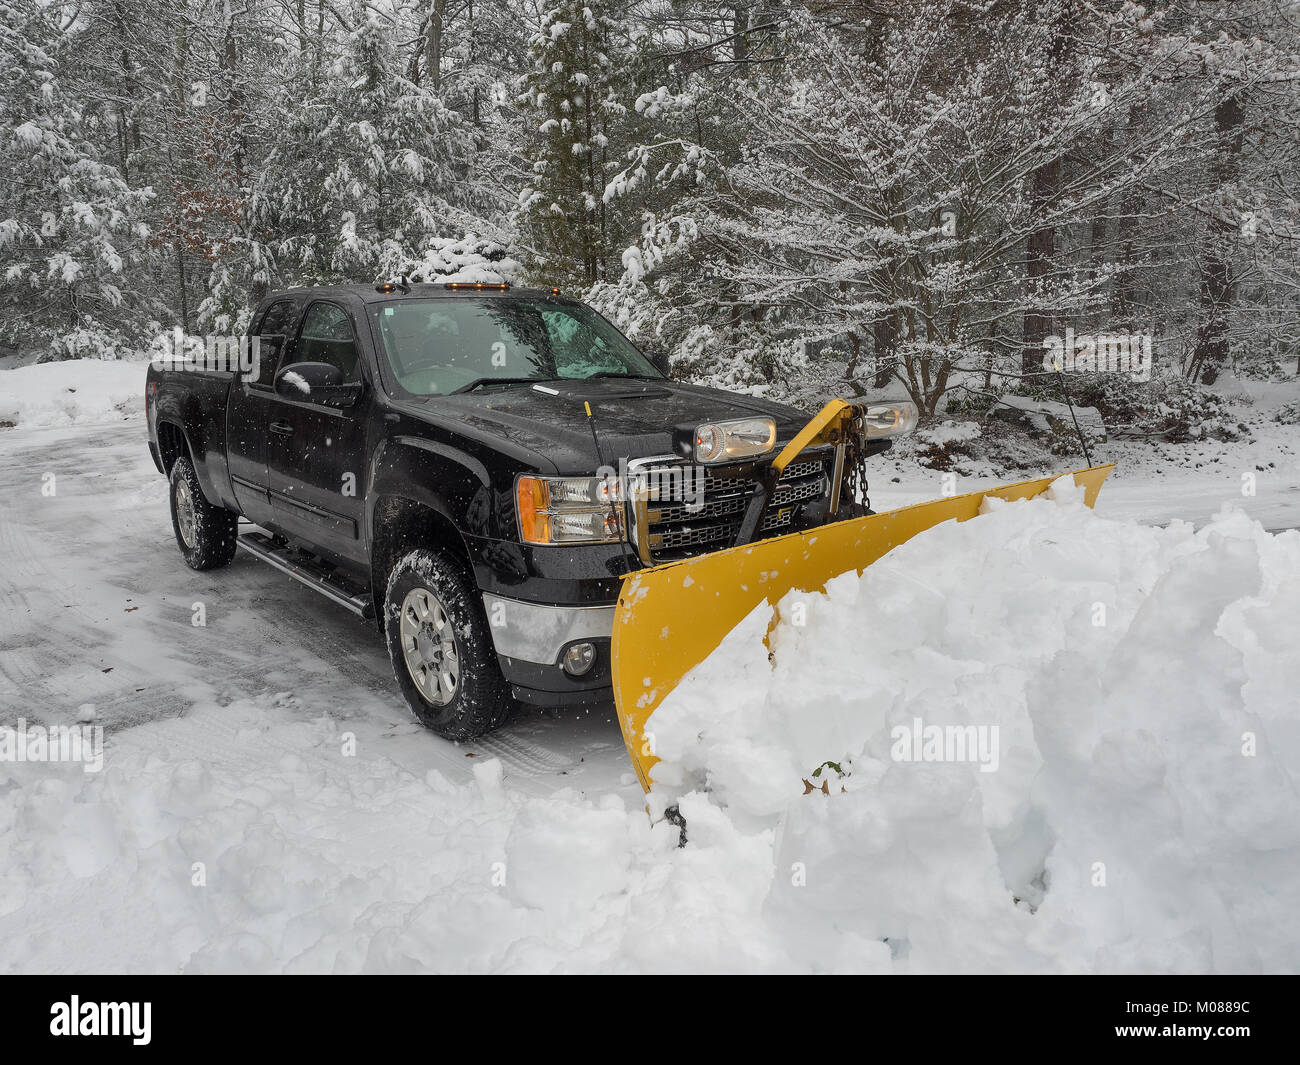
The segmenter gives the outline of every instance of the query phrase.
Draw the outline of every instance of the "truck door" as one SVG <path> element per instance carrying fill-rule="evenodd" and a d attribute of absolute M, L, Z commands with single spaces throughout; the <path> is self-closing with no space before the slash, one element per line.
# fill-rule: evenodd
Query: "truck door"
<path fill-rule="evenodd" d="M 257 524 L 268 524 L 274 520 L 270 502 L 267 466 L 267 428 L 271 418 L 274 398 L 273 382 L 277 361 L 290 345 L 298 323 L 301 306 L 297 301 L 287 298 L 273 302 L 253 323 L 249 334 L 281 338 L 279 350 L 265 343 L 261 351 L 257 375 L 233 381 L 229 395 L 227 413 L 227 455 L 234 493 L 241 512 L 249 520 Z"/>
<path fill-rule="evenodd" d="M 361 536 L 367 472 L 365 442 L 371 393 L 352 317 L 341 304 L 319 299 L 308 306 L 289 360 L 281 359 L 281 368 L 292 362 L 324 362 L 340 367 L 345 382 L 367 383 L 357 404 L 344 410 L 313 401 L 310 396 L 292 398 L 272 392 L 267 448 L 269 488 L 275 524 L 284 532 L 338 557 L 365 565 L 366 555 Z"/>

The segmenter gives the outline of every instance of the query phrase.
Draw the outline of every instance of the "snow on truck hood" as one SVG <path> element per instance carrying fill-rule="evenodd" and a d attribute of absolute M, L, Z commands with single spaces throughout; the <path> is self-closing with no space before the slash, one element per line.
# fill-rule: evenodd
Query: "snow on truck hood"
<path fill-rule="evenodd" d="M 805 624 L 780 627 L 769 664 L 756 616 L 729 636 L 653 716 L 656 747 L 688 822 L 689 844 L 680 850 L 671 824 L 649 825 L 638 789 L 599 794 L 570 788 L 540 796 L 496 759 L 475 758 L 469 783 L 418 766 L 436 740 L 413 729 L 403 739 L 346 712 L 320 717 L 271 700 L 210 706 L 110 735 L 102 773 L 0 762 L 0 934 L 8 946 L 0 970 L 118 971 L 1038 971 L 1275 972 L 1300 968 L 1300 806 L 1294 777 L 1300 761 L 1300 533 L 1270 535 L 1238 513 L 1223 512 L 1198 533 L 1182 523 L 1161 530 L 1105 519 L 1059 493 L 922 533 L 858 578 L 846 575 L 806 602 Z M 997 763 L 926 759 L 925 728 L 998 727 Z M 339 756 L 344 730 L 359 737 L 353 757 Z M 194 863 L 204 863 L 206 886 L 192 886 Z"/>

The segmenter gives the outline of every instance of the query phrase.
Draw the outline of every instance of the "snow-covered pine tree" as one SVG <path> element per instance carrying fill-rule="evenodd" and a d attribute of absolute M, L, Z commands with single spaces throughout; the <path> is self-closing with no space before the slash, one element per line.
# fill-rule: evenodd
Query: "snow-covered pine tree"
<path fill-rule="evenodd" d="M 533 171 L 532 182 L 519 194 L 521 223 L 532 246 L 538 269 L 551 279 L 591 284 L 606 277 L 621 245 L 616 220 L 602 196 L 611 170 L 611 129 L 625 110 L 616 93 L 612 51 L 614 23 L 606 0 L 554 0 L 545 8 L 540 27 L 532 42 L 533 65 L 526 80 L 525 103 L 536 125 L 528 151 Z"/>
<path fill-rule="evenodd" d="M 293 99 L 295 85 L 279 88 L 280 104 L 290 118 L 263 160 L 259 160 L 250 198 L 248 231 L 265 248 L 265 268 L 276 283 L 335 283 L 377 278 L 390 263 L 418 255 L 430 238 L 463 233 L 473 216 L 461 178 L 471 139 L 458 115 L 447 109 L 432 88 L 411 82 L 391 31 L 373 9 L 357 3 L 338 58 L 321 72 L 319 86 L 308 86 L 301 99 Z M 205 313 L 217 312 L 217 304 L 210 300 Z"/>
<path fill-rule="evenodd" d="M 151 190 L 130 188 L 115 165 L 106 160 L 88 132 L 88 121 L 75 97 L 66 96 L 59 75 L 66 54 L 84 27 L 60 21 L 62 13 L 51 7 L 0 0 L 0 189 L 0 297 L 6 308 L 0 323 L 0 342 L 37 347 L 56 358 L 83 355 L 113 356 L 138 346 L 139 336 L 131 336 L 135 302 L 123 286 L 123 275 L 147 234 L 140 217 Z"/>

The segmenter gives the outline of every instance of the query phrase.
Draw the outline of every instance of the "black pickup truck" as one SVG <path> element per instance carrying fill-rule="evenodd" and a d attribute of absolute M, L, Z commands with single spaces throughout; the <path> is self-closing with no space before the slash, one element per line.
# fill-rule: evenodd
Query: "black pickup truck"
<path fill-rule="evenodd" d="M 835 449 L 820 447 L 799 455 L 751 508 L 764 457 L 794 438 L 807 420 L 798 410 L 765 400 L 672 381 L 596 311 L 553 290 L 514 289 L 500 284 L 391 284 L 295 289 L 268 297 L 255 309 L 249 334 L 258 339 L 256 364 L 232 370 L 202 361 L 151 364 L 145 386 L 149 444 L 157 468 L 170 479 L 174 531 L 186 563 L 198 570 L 227 565 L 240 547 L 374 623 L 385 634 L 397 682 L 419 720 L 446 738 L 469 739 L 501 724 L 517 700 L 546 707 L 610 700 L 610 633 L 620 579 L 636 568 L 824 523 L 839 506 Z"/>

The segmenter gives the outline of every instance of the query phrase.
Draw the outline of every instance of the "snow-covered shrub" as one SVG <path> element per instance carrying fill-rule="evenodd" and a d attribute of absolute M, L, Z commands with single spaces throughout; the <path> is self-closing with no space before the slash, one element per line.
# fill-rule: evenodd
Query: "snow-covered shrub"
<path fill-rule="evenodd" d="M 1300 401 L 1293 401 L 1280 407 L 1274 412 L 1273 420 L 1283 425 L 1300 425 Z"/>
<path fill-rule="evenodd" d="M 914 452 L 918 462 L 928 468 L 943 471 L 951 470 L 965 458 L 974 457 L 982 433 L 980 425 L 972 421 L 944 420 L 918 430 L 915 436 Z"/>
<path fill-rule="evenodd" d="M 956 389 L 946 395 L 943 409 L 943 413 L 959 418 L 971 418 L 983 421 L 997 404 L 996 397 L 986 393 Z"/>
<path fill-rule="evenodd" d="M 1070 394 L 1076 404 L 1094 407 L 1100 412 L 1107 429 L 1112 435 L 1158 437 L 1175 443 L 1204 438 L 1235 440 L 1242 436 L 1242 427 L 1230 414 L 1227 400 L 1220 394 L 1179 376 L 1156 377 L 1147 382 L 1138 382 L 1123 374 L 1090 374 L 1067 378 Z M 1051 395 L 1056 383 L 1050 381 L 1034 390 L 1035 394 Z"/>
<path fill-rule="evenodd" d="M 141 338 L 130 338 L 118 330 L 95 325 L 78 327 L 53 337 L 37 362 L 43 362 L 76 359 L 99 359 L 104 360 L 130 358 L 136 355 L 141 346 Z"/>

